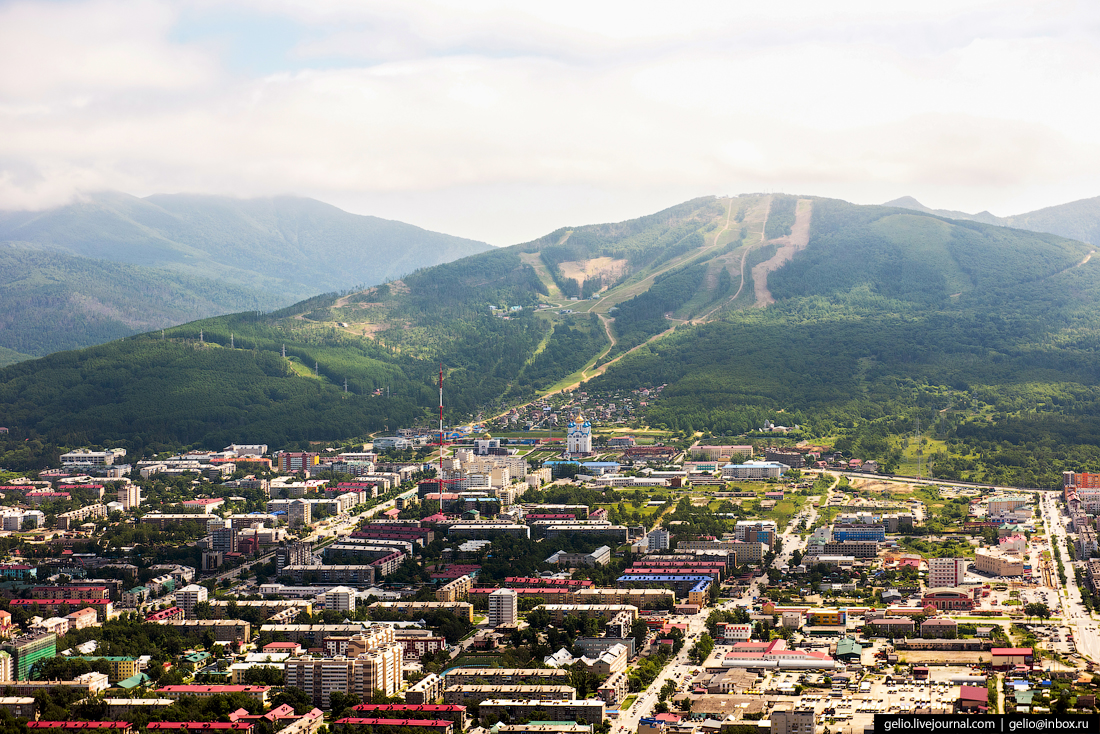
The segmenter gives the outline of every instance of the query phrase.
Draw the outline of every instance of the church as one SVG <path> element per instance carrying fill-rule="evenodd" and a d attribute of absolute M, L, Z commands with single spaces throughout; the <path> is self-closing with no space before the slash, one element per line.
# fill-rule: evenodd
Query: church
<path fill-rule="evenodd" d="M 583 415 L 579 415 L 568 423 L 567 436 L 567 454 L 571 456 L 588 455 L 592 453 L 592 434 L 591 423 L 584 419 Z"/>

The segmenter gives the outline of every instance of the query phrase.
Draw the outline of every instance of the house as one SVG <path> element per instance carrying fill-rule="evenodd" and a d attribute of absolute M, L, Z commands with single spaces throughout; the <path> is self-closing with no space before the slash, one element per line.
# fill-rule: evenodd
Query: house
<path fill-rule="evenodd" d="M 957 637 L 957 622 L 948 618 L 932 618 L 921 623 L 920 630 L 922 638 L 938 638 L 953 639 Z"/>
<path fill-rule="evenodd" d="M 959 713 L 985 713 L 988 709 L 988 692 L 987 688 L 967 685 L 961 685 L 956 708 Z"/>

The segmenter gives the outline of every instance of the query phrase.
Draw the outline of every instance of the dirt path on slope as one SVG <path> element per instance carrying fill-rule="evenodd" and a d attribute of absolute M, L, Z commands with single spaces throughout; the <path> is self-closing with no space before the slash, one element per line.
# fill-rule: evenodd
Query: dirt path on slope
<path fill-rule="evenodd" d="M 752 272 L 756 307 L 765 307 L 776 302 L 767 287 L 767 275 L 780 268 L 792 259 L 795 254 L 807 246 L 812 215 L 812 200 L 800 199 L 797 203 L 795 222 L 790 235 L 770 240 L 767 244 L 775 244 L 780 246 L 774 257 L 753 267 Z"/>
<path fill-rule="evenodd" d="M 730 297 L 724 300 L 705 314 L 693 320 L 692 323 L 696 324 L 705 323 L 715 313 L 736 300 L 744 289 L 745 281 L 745 265 L 749 252 L 753 249 L 753 245 L 747 245 L 743 252 L 739 268 L 741 280 L 738 290 Z M 766 244 L 765 234 L 768 217 L 773 199 L 769 198 L 765 211 L 760 234 L 760 245 Z"/>

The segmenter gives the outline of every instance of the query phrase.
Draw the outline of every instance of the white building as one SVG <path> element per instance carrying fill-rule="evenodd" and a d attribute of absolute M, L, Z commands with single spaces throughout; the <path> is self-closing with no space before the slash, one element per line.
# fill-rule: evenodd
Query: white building
<path fill-rule="evenodd" d="M 727 464 L 722 467 L 722 478 L 726 480 L 762 480 L 770 478 L 777 478 L 783 475 L 790 467 L 779 462 L 755 461 L 748 461 L 742 464 Z"/>
<path fill-rule="evenodd" d="M 344 611 L 354 611 L 356 607 L 357 592 L 349 587 L 343 586 L 339 586 L 329 590 L 324 593 L 324 607 L 327 610 Z"/>
<path fill-rule="evenodd" d="M 208 600 L 208 592 L 206 588 L 202 586 L 191 584 L 177 591 L 175 595 L 176 605 L 183 610 L 187 619 L 195 619 L 195 609 L 197 605 Z"/>
<path fill-rule="evenodd" d="M 61 462 L 63 467 L 71 467 L 76 468 L 109 466 L 113 464 L 119 459 L 125 457 L 126 453 L 125 449 L 118 448 L 107 451 L 91 451 L 84 449 L 66 453 L 61 455 Z"/>
<path fill-rule="evenodd" d="M 963 583 L 969 560 L 965 558 L 929 558 L 928 563 L 929 573 L 928 588 L 958 587 Z"/>
<path fill-rule="evenodd" d="M 491 593 L 488 598 L 489 606 L 489 613 L 488 618 L 490 627 L 497 627 L 503 625 L 515 625 L 518 619 L 518 595 L 513 589 L 503 588 Z"/>
<path fill-rule="evenodd" d="M 583 415 L 578 415 L 577 419 L 569 422 L 567 433 L 567 453 L 572 455 L 589 454 L 592 452 L 592 432 L 591 423 L 583 418 Z"/>

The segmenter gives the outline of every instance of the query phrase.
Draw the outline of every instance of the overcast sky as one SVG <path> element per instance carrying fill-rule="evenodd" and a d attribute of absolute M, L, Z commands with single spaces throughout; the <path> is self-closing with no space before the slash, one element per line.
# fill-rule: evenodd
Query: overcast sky
<path fill-rule="evenodd" d="M 0 208 L 43 208 L 106 188 L 135 194 L 201 192 L 243 196 L 294 194 L 314 197 L 345 208 L 504 245 L 528 240 L 563 225 L 619 220 L 656 211 L 694 196 L 764 191 L 815 194 L 874 204 L 909 193 L 928 206 L 1009 214 L 1100 194 L 1100 3 L 963 0 L 744 0 L 649 2 L 448 0 L 96 1 L 0 3 Z"/>

